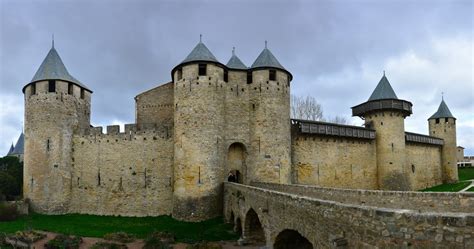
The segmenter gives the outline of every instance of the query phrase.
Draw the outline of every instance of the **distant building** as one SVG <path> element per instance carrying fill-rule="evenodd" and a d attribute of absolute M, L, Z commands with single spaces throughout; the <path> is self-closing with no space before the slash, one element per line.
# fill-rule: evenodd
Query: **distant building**
<path fill-rule="evenodd" d="M 6 156 L 15 156 L 19 158 L 20 162 L 23 162 L 24 154 L 24 136 L 23 132 L 22 132 L 19 137 L 15 145 L 15 146 L 12 144 L 9 151 Z"/>
<path fill-rule="evenodd" d="M 464 150 L 465 148 L 461 146 L 457 146 L 456 156 L 457 158 L 457 166 L 460 167 L 472 167 L 474 163 L 474 156 L 464 156 Z"/>

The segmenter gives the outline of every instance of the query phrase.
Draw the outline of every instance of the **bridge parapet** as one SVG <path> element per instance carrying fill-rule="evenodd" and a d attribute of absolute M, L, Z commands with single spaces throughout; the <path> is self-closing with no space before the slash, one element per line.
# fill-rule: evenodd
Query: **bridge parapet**
<path fill-rule="evenodd" d="M 461 212 L 474 213 L 474 193 L 465 192 L 461 193 L 441 192 L 425 192 L 403 191 L 390 191 L 372 190 L 350 189 L 330 188 L 306 185 L 263 183 L 259 182 L 250 184 L 257 187 L 304 196 L 325 200 L 337 201 L 338 202 L 366 206 L 372 206 L 386 208 L 405 209 L 428 212 Z"/>
<path fill-rule="evenodd" d="M 266 246 L 270 248 L 288 248 L 280 245 L 291 245 L 291 238 L 287 236 L 282 244 L 277 245 L 281 240 L 283 231 L 295 231 L 310 242 L 314 248 L 342 248 L 337 245 L 344 245 L 348 248 L 405 248 L 409 247 L 418 248 L 474 248 L 474 213 L 450 212 L 435 212 L 388 208 L 342 203 L 334 201 L 317 199 L 313 197 L 278 191 L 267 188 L 230 183 L 225 183 L 224 190 L 224 211 L 226 218 L 234 217 L 234 221 L 243 221 L 238 227 L 243 227 L 243 238 L 252 233 L 246 229 L 248 213 L 256 212 L 265 234 Z"/>

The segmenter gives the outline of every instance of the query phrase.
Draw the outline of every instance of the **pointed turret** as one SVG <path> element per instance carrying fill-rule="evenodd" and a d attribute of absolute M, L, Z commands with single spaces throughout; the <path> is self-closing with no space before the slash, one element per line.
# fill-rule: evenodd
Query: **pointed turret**
<path fill-rule="evenodd" d="M 287 71 L 279 62 L 269 49 L 267 47 L 267 41 L 265 41 L 265 47 L 254 62 L 251 67 L 252 69 L 259 68 L 276 68 L 281 69 Z"/>
<path fill-rule="evenodd" d="M 11 154 L 14 155 L 20 155 L 24 154 L 24 133 L 22 132 L 19 137 L 14 147 L 14 149 Z"/>
<path fill-rule="evenodd" d="M 398 99 L 398 98 L 395 93 L 384 73 L 383 77 L 381 79 L 369 98 L 368 101 L 374 100 L 385 99 Z"/>
<path fill-rule="evenodd" d="M 367 101 L 363 103 L 356 106 L 352 107 L 353 116 L 358 116 L 362 117 L 368 114 L 379 111 L 384 110 L 388 110 L 399 111 L 404 117 L 408 116 L 412 114 L 412 103 L 408 101 L 404 100 L 398 98 L 390 83 L 385 75 L 385 71 L 382 77 L 376 87 Z"/>
<path fill-rule="evenodd" d="M 212 53 L 202 41 L 201 39 L 199 42 L 194 48 L 191 52 L 180 64 L 198 61 L 219 62 L 216 58 Z"/>
<path fill-rule="evenodd" d="M 13 150 L 14 152 L 14 147 L 13 143 L 12 143 L 10 148 L 7 154 L 7 156 L 12 154 Z"/>
<path fill-rule="evenodd" d="M 444 99 L 442 99 L 442 100 L 437 111 L 428 119 L 445 118 L 452 118 L 456 119 L 452 114 L 449 109 L 445 102 L 444 103 Z"/>
<path fill-rule="evenodd" d="M 25 88 L 32 83 L 40 81 L 55 80 L 60 80 L 72 83 L 78 85 L 78 86 L 87 90 L 92 93 L 93 92 L 71 75 L 70 75 L 58 53 L 54 47 L 54 42 L 53 45 L 35 74 L 30 83 L 26 84 L 24 88 L 23 87 L 23 92 L 25 92 Z"/>
<path fill-rule="evenodd" d="M 249 69 L 248 68 L 239 58 L 235 53 L 235 48 L 233 48 L 232 53 L 232 57 L 231 57 L 226 65 L 229 69 L 245 70 Z"/>

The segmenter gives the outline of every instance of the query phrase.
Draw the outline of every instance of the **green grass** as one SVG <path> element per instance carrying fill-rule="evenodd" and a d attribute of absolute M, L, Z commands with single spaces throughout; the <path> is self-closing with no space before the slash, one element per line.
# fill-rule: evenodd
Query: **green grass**
<path fill-rule="evenodd" d="M 421 190 L 421 191 L 426 192 L 457 192 L 463 189 L 469 185 L 471 183 L 467 181 L 463 182 L 461 182 L 449 184 L 443 184 L 431 187 L 432 188 L 429 188 Z"/>
<path fill-rule="evenodd" d="M 474 187 L 472 187 L 466 190 L 468 192 L 474 192 Z"/>
<path fill-rule="evenodd" d="M 10 222 L 0 222 L 0 232 L 12 233 L 20 230 L 33 229 L 73 235 L 85 237 L 103 237 L 105 234 L 115 232 L 124 232 L 135 235 L 139 238 L 144 238 L 149 234 L 155 231 L 167 231 L 175 234 L 177 241 L 190 243 L 198 241 L 236 240 L 238 237 L 232 230 L 232 226 L 225 223 L 222 218 L 216 218 L 197 223 L 177 221 L 169 216 L 149 217 L 125 217 L 103 216 L 73 214 L 61 215 L 45 215 L 33 213 L 27 216 L 23 216 L 17 220 Z"/>
<path fill-rule="evenodd" d="M 472 168 L 460 168 L 458 169 L 459 181 L 464 181 L 472 179 L 474 179 L 474 167 Z"/>

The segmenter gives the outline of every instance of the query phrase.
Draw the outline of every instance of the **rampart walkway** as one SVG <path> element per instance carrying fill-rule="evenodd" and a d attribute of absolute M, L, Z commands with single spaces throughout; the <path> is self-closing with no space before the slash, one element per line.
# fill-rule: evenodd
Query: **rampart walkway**
<path fill-rule="evenodd" d="M 344 190 L 292 185 L 258 183 L 251 186 L 225 182 L 224 207 L 225 217 L 235 224 L 235 230 L 241 233 L 243 239 L 268 248 L 281 249 L 285 248 L 298 249 L 323 248 L 474 248 L 474 193 L 433 193 Z"/>

